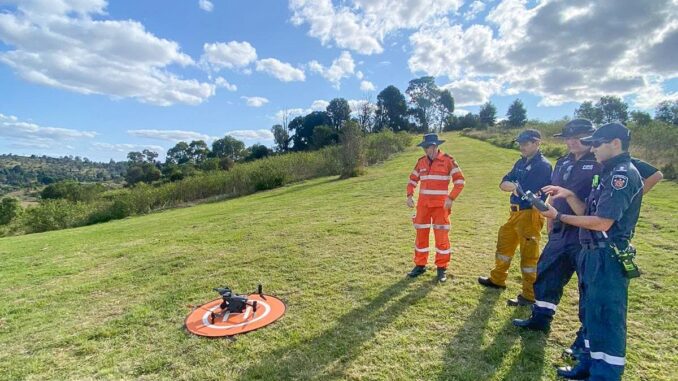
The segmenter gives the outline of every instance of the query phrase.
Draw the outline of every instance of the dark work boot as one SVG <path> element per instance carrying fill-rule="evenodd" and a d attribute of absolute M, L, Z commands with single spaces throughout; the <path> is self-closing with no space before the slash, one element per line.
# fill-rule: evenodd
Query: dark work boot
<path fill-rule="evenodd" d="M 529 300 L 522 296 L 522 294 L 519 294 L 516 298 L 507 300 L 507 305 L 510 306 L 530 306 L 534 304 L 534 301 Z"/>
<path fill-rule="evenodd" d="M 500 289 L 505 289 L 506 287 L 507 286 L 498 285 L 494 283 L 487 277 L 479 277 L 478 279 L 478 283 L 486 287 Z"/>
<path fill-rule="evenodd" d="M 406 275 L 413 278 L 417 277 L 422 274 L 426 272 L 426 267 L 424 266 L 416 266 Z"/>
<path fill-rule="evenodd" d="M 566 379 L 575 380 L 584 380 L 588 378 L 590 374 L 591 359 L 590 358 L 590 354 L 586 353 L 581 355 L 578 363 L 574 367 L 566 366 L 557 368 L 557 375 Z"/>
<path fill-rule="evenodd" d="M 512 324 L 517 327 L 535 331 L 540 331 L 546 333 L 550 330 L 550 319 L 540 314 L 535 314 L 537 315 L 533 315 L 528 319 L 513 319 Z"/>
<path fill-rule="evenodd" d="M 447 280 L 446 269 L 444 268 L 437 268 L 437 278 L 438 282 L 446 282 Z"/>

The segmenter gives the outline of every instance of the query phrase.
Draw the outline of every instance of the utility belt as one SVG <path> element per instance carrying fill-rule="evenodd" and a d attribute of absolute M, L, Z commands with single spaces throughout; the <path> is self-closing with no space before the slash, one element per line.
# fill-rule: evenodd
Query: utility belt
<path fill-rule="evenodd" d="M 550 233 L 554 235 L 561 234 L 563 234 L 569 231 L 574 231 L 578 229 L 578 228 L 572 225 L 564 223 L 558 220 L 554 220 L 553 223 Z"/>
<path fill-rule="evenodd" d="M 530 205 L 525 206 L 521 206 L 517 204 L 511 204 L 510 207 L 510 209 L 512 212 L 516 212 L 524 210 L 532 209 L 532 206 Z"/>
<path fill-rule="evenodd" d="M 582 248 L 588 250 L 610 248 L 614 254 L 615 259 L 617 259 L 622 266 L 625 275 L 628 279 L 639 277 L 641 273 L 639 267 L 635 264 L 634 259 L 637 252 L 634 246 L 628 241 L 622 241 L 618 242 L 591 242 L 581 243 Z"/>

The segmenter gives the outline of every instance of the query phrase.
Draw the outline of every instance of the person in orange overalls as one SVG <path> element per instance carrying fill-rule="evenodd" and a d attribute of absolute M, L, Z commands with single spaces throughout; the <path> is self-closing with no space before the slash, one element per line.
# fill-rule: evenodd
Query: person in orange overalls
<path fill-rule="evenodd" d="M 413 195 L 418 182 L 420 186 L 415 218 L 413 222 L 416 230 L 416 237 L 414 253 L 414 260 L 415 266 L 407 275 L 411 277 L 417 277 L 425 272 L 429 254 L 429 239 L 430 229 L 432 224 L 435 238 L 435 264 L 437 268 L 437 280 L 444 283 L 447 279 L 446 271 L 450 260 L 450 243 L 449 239 L 450 221 L 449 217 L 453 201 L 458 197 L 464 186 L 465 180 L 461 170 L 452 156 L 440 151 L 437 147 L 445 141 L 439 140 L 437 134 L 425 134 L 422 142 L 418 146 L 422 147 L 426 154 L 418 159 L 413 171 L 410 175 L 407 187 L 407 205 L 412 209 L 415 205 Z M 454 188 L 449 192 L 449 187 L 451 180 Z"/>

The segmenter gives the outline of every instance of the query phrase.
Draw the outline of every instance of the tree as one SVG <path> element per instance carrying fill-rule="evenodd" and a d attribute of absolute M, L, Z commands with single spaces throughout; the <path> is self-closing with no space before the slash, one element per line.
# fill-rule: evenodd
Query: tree
<path fill-rule="evenodd" d="M 445 123 L 449 116 L 453 114 L 455 108 L 455 104 L 454 99 L 450 92 L 447 89 L 440 92 L 438 103 L 438 111 L 439 115 L 438 118 L 440 123 L 439 126 L 439 130 L 442 131 Z"/>
<path fill-rule="evenodd" d="M 628 120 L 628 106 L 621 98 L 614 96 L 603 96 L 596 104 L 596 109 L 599 110 L 600 120 L 595 122 L 605 124 L 607 123 L 618 122 L 626 124 Z"/>
<path fill-rule="evenodd" d="M 423 132 L 427 132 L 431 124 L 435 124 L 435 114 L 440 96 L 440 91 L 434 81 L 434 77 L 430 76 L 424 76 L 410 81 L 406 93 L 410 98 L 410 102 L 414 105 L 413 109 L 419 109 L 413 113 L 420 124 L 419 130 Z"/>
<path fill-rule="evenodd" d="M 351 110 L 349 105 L 345 98 L 336 98 L 332 99 L 326 109 L 331 125 L 335 131 L 339 131 L 339 130 L 344 123 L 350 119 Z"/>
<path fill-rule="evenodd" d="M 363 132 L 372 132 L 374 125 L 374 114 L 376 106 L 371 103 L 371 99 L 369 98 L 361 102 L 358 112 L 357 121 Z"/>
<path fill-rule="evenodd" d="M 271 131 L 272 131 L 274 137 L 274 141 L 276 145 L 276 150 L 279 152 L 285 152 L 289 150 L 290 137 L 287 129 L 280 124 L 277 124 L 272 127 Z"/>
<path fill-rule="evenodd" d="M 131 186 L 139 182 L 143 182 L 150 183 L 159 179 L 161 174 L 160 170 L 154 165 L 150 163 L 135 163 L 130 165 L 125 175 L 125 179 L 128 185 Z"/>
<path fill-rule="evenodd" d="M 655 119 L 662 121 L 668 124 L 678 125 L 678 99 L 671 101 L 667 100 L 662 102 L 658 104 L 655 110 Z"/>
<path fill-rule="evenodd" d="M 212 147 L 212 156 L 220 158 L 228 158 L 234 161 L 242 159 L 245 146 L 243 142 L 236 139 L 231 136 L 227 135 L 224 138 L 218 139 L 213 142 Z"/>
<path fill-rule="evenodd" d="M 631 120 L 640 126 L 646 126 L 650 124 L 652 120 L 652 119 L 649 113 L 636 110 L 635 110 L 630 113 L 631 117 Z"/>
<path fill-rule="evenodd" d="M 575 116 L 578 118 L 588 119 L 589 120 L 596 124 L 599 124 L 602 117 L 599 110 L 595 107 L 591 101 L 586 101 L 581 103 L 580 107 L 575 110 Z"/>
<path fill-rule="evenodd" d="M 248 161 L 260 159 L 269 156 L 271 152 L 269 148 L 263 145 L 259 144 L 254 144 L 249 148 L 249 152 L 250 152 L 246 159 Z"/>
<path fill-rule="evenodd" d="M 140 152 L 132 151 L 127 154 L 127 158 L 129 162 L 134 163 L 143 163 L 145 158 L 144 154 Z"/>
<path fill-rule="evenodd" d="M 318 126 L 328 126 L 330 123 L 330 119 L 326 111 L 315 111 L 303 117 L 298 117 L 293 119 L 289 126 L 289 130 L 294 130 L 293 143 L 293 150 L 300 151 L 308 149 L 311 144 L 314 129 Z"/>
<path fill-rule="evenodd" d="M 525 125 L 526 121 L 527 121 L 526 110 L 523 103 L 520 99 L 516 99 L 510 106 L 506 114 L 507 118 L 507 123 L 510 128 L 519 128 Z"/>
<path fill-rule="evenodd" d="M 189 162 L 191 155 L 189 145 L 184 141 L 178 143 L 172 148 L 167 151 L 166 160 L 166 164 L 177 164 L 181 165 Z"/>
<path fill-rule="evenodd" d="M 322 125 L 320 126 L 314 126 L 313 133 L 311 139 L 311 147 L 314 149 L 319 149 L 323 147 L 337 143 L 338 139 L 338 133 L 334 131 L 333 127 L 327 126 Z"/>
<path fill-rule="evenodd" d="M 376 132 L 387 128 L 397 132 L 398 131 L 407 130 L 407 123 L 406 119 L 407 115 L 407 104 L 404 96 L 397 87 L 390 85 L 380 92 L 377 97 L 377 105 L 375 127 Z"/>
<path fill-rule="evenodd" d="M 340 140 L 341 144 L 340 151 L 341 173 L 341 178 L 346 178 L 358 176 L 363 173 L 363 170 L 365 159 L 363 139 L 363 134 L 358 125 L 355 121 L 350 121 L 345 124 L 340 135 Z"/>
<path fill-rule="evenodd" d="M 494 126 L 496 122 L 496 107 L 489 101 L 482 105 L 479 111 L 479 119 L 480 123 L 486 127 L 489 126 Z"/>
<path fill-rule="evenodd" d="M 157 152 L 152 151 L 148 149 L 144 149 L 142 152 L 142 153 L 144 157 L 144 161 L 147 162 L 151 163 L 155 163 L 155 159 L 159 156 Z"/>
<path fill-rule="evenodd" d="M 22 210 L 19 200 L 13 197 L 4 197 L 0 203 L 0 225 L 4 225 L 8 224 L 15 218 L 21 214 Z"/>
<path fill-rule="evenodd" d="M 192 141 L 189 145 L 188 153 L 191 161 L 195 164 L 199 164 L 203 162 L 207 157 L 211 155 L 211 153 L 206 143 L 202 140 L 198 140 L 196 141 Z"/>

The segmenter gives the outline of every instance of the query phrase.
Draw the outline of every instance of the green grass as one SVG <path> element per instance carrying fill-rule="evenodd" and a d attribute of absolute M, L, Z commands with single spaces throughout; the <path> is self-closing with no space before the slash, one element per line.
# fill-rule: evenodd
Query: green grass
<path fill-rule="evenodd" d="M 75 229 L 0 239 L 0 379 L 101 379 L 242 380 L 312 379 L 521 380 L 554 379 L 562 347 L 571 343 L 576 327 L 576 285 L 570 283 L 550 335 L 522 333 L 511 327 L 510 318 L 528 316 L 528 308 L 507 308 L 504 301 L 520 292 L 519 269 L 512 268 L 507 291 L 484 290 L 476 283 L 476 276 L 488 274 L 493 262 L 496 230 L 507 219 L 507 196 L 498 190 L 498 181 L 516 158 L 517 153 L 449 133 L 444 149 L 458 159 L 467 179 L 467 187 L 453 207 L 451 238 L 454 250 L 450 271 L 455 277 L 443 285 L 435 285 L 431 272 L 411 282 L 403 276 L 411 267 L 414 232 L 404 198 L 406 179 L 421 151 L 414 148 L 381 165 L 370 168 L 366 176 L 340 181 L 322 178 L 237 199 L 185 208 Z M 645 199 L 636 241 L 644 276 L 632 282 L 630 296 L 627 380 L 669 379 L 678 372 L 678 270 L 675 216 L 678 212 L 678 185 L 663 182 Z M 258 282 L 287 303 L 287 314 L 272 326 L 232 339 L 204 339 L 187 334 L 181 326 L 191 307 L 216 298 L 211 288 L 225 283 L 242 292 L 253 290 Z"/>

